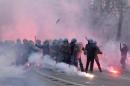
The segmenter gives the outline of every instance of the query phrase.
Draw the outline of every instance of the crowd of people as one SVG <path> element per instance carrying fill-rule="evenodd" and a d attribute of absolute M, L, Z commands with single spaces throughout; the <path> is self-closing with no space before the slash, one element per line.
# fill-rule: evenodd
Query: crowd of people
<path fill-rule="evenodd" d="M 24 39 L 22 41 L 19 39 L 16 40 L 16 42 L 12 41 L 0 41 L 0 54 L 4 54 L 6 50 L 14 50 L 16 54 L 16 65 L 23 65 L 27 63 L 28 61 L 29 56 L 33 53 L 42 52 L 43 54 L 43 56 L 48 55 L 50 55 L 57 63 L 62 62 L 66 63 L 67 64 L 72 65 L 78 68 L 78 64 L 79 66 L 81 71 L 84 72 L 89 72 L 87 71 L 93 72 L 94 62 L 95 61 L 98 67 L 100 72 L 102 72 L 102 69 L 99 61 L 98 54 L 102 54 L 102 53 L 98 46 L 97 47 L 97 42 L 91 39 L 88 39 L 85 48 L 82 43 L 83 42 L 78 42 L 77 39 L 73 38 L 69 43 L 68 39 L 64 39 L 46 40 L 42 42 L 41 40 L 35 39 L 35 41 Z M 128 50 L 126 45 L 123 45 L 123 49 L 122 47 L 120 47 L 122 54 L 121 54 L 122 56 L 121 63 L 124 68 L 125 65 L 125 59 L 123 59 L 127 57 L 127 55 L 126 55 Z M 82 60 L 81 54 L 84 54 L 86 57 L 87 58 L 86 67 L 84 68 Z"/>

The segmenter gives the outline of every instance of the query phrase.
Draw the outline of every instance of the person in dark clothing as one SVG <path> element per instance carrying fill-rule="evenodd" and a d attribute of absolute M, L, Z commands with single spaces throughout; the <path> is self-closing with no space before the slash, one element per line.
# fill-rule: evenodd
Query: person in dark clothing
<path fill-rule="evenodd" d="M 77 42 L 77 40 L 75 38 L 71 40 L 70 47 L 70 55 L 71 61 L 71 65 L 73 65 L 77 66 L 77 61 L 74 56 L 74 49 Z"/>
<path fill-rule="evenodd" d="M 74 48 L 77 42 L 77 40 L 76 39 L 72 39 L 70 44 L 71 54 L 72 56 L 73 54 Z"/>
<path fill-rule="evenodd" d="M 47 41 L 44 41 L 43 45 L 43 49 L 44 55 L 49 55 L 50 53 L 50 49 L 49 40 L 45 40 Z"/>
<path fill-rule="evenodd" d="M 16 64 L 17 66 L 22 65 L 22 60 L 21 60 L 23 57 L 23 45 L 20 39 L 17 39 L 16 42 L 15 46 L 16 58 Z"/>
<path fill-rule="evenodd" d="M 95 41 L 94 43 L 96 47 L 97 50 L 95 56 L 95 61 L 97 65 L 100 72 L 102 72 L 102 69 L 99 61 L 98 54 L 102 54 L 102 53 L 98 46 L 97 47 L 97 42 Z"/>
<path fill-rule="evenodd" d="M 69 44 L 68 39 L 64 39 L 63 42 L 62 46 L 61 47 L 61 52 L 63 56 L 63 62 L 68 63 L 66 64 L 70 64 L 71 61 L 70 56 L 70 48 Z"/>
<path fill-rule="evenodd" d="M 121 43 L 120 42 L 120 46 L 121 56 L 121 60 L 120 61 L 123 69 L 127 68 L 126 67 L 126 62 L 128 49 L 127 45 L 124 43 L 123 42 L 123 47 Z"/>
<path fill-rule="evenodd" d="M 41 42 L 42 41 L 36 38 L 35 39 L 36 45 L 38 46 L 42 46 Z"/>
<path fill-rule="evenodd" d="M 54 58 L 53 59 L 57 60 L 56 59 L 57 55 L 58 57 L 58 50 L 57 52 L 58 49 L 57 44 L 57 40 L 55 38 L 55 41 L 54 39 L 50 45 L 50 56 Z"/>
<path fill-rule="evenodd" d="M 30 54 L 29 49 L 29 41 L 26 39 L 23 40 L 23 45 L 19 39 L 18 38 L 16 45 L 16 52 L 17 54 L 16 58 L 17 56 L 16 60 L 16 64 L 17 66 L 26 64 L 28 62 L 28 58 Z"/>
<path fill-rule="evenodd" d="M 56 46 L 57 50 L 56 48 L 57 53 L 57 57 L 55 58 L 56 62 L 56 63 L 61 62 L 63 62 L 64 58 L 63 59 L 64 55 L 63 57 L 63 51 L 62 53 L 63 49 L 62 47 L 63 45 L 64 44 L 62 39 L 59 39 L 57 42 L 57 46 L 56 44 L 57 48 Z"/>
<path fill-rule="evenodd" d="M 97 49 L 93 42 L 93 40 L 88 40 L 88 44 L 86 44 L 85 49 L 85 51 L 84 51 L 87 56 L 87 60 L 86 67 L 85 71 L 88 72 L 88 68 L 90 64 L 90 72 L 93 72 L 94 61 Z"/>
<path fill-rule="evenodd" d="M 29 52 L 30 54 L 38 52 L 40 52 L 40 49 L 36 47 L 34 42 L 31 40 L 29 40 Z"/>
<path fill-rule="evenodd" d="M 35 45 L 39 48 L 41 48 L 43 51 L 43 55 L 49 55 L 50 51 L 49 41 L 47 40 L 43 42 L 43 45 L 40 45 L 36 43 Z"/>

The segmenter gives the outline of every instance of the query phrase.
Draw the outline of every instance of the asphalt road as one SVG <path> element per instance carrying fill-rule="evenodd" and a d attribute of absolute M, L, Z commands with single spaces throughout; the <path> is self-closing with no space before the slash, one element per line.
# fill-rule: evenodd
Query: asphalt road
<path fill-rule="evenodd" d="M 93 78 L 85 77 L 76 75 L 72 75 L 61 72 L 58 72 L 54 70 L 48 69 L 32 69 L 28 71 L 22 75 L 17 77 L 16 76 L 14 77 L 4 77 L 6 78 L 0 77 L 0 86 L 130 86 L 130 71 L 126 71 L 122 74 L 120 75 L 116 75 L 116 76 L 110 73 L 105 71 L 101 73 L 97 71 L 96 71 L 93 73 L 95 77 Z"/>
<path fill-rule="evenodd" d="M 118 75 L 113 74 L 106 71 L 105 71 L 101 73 L 97 71 L 96 71 L 93 73 L 95 77 L 94 78 L 84 77 L 76 75 L 70 75 L 63 73 L 58 72 L 51 70 L 42 69 L 42 70 L 35 71 L 42 76 L 47 78 L 52 81 L 52 82 L 57 84 L 58 82 L 60 85 L 61 86 L 63 85 L 68 86 L 130 86 L 130 71 L 126 71 L 122 74 Z"/>

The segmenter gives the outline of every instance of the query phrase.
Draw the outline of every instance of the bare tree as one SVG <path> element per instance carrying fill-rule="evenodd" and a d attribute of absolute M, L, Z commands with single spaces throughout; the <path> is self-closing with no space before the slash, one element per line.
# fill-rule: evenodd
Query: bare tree
<path fill-rule="evenodd" d="M 128 0 L 92 0 L 93 2 L 93 4 L 94 8 L 99 9 L 101 9 L 99 11 L 101 15 L 104 13 L 110 14 L 114 14 L 116 18 L 117 16 L 118 18 L 117 31 L 116 40 L 120 40 L 120 39 L 122 35 L 122 28 L 123 30 L 122 26 L 123 22 L 123 19 L 124 15 L 123 17 L 124 10 L 125 10 L 127 6 Z"/>
<path fill-rule="evenodd" d="M 120 2 L 118 5 L 119 5 L 118 8 L 118 13 L 119 17 L 117 29 L 117 34 L 116 39 L 117 41 L 120 40 L 120 39 L 122 35 L 121 31 L 122 32 L 123 17 L 123 5 L 121 1 Z"/>

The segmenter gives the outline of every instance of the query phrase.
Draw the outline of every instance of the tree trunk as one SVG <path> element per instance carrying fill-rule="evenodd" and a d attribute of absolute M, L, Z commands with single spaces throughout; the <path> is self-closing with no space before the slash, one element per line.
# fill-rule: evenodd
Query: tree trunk
<path fill-rule="evenodd" d="M 120 6 L 121 4 L 119 11 L 119 20 L 117 30 L 117 35 L 116 40 L 119 41 L 121 39 L 122 35 L 122 31 L 123 19 L 123 7 L 121 2 Z"/>

